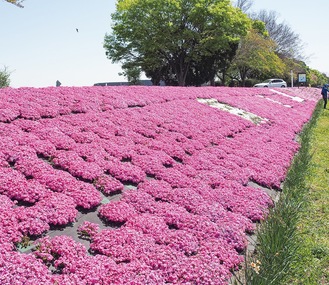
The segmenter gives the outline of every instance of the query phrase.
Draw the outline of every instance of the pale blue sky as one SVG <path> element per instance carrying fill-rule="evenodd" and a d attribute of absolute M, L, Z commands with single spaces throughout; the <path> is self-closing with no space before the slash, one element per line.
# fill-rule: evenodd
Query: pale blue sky
<path fill-rule="evenodd" d="M 58 79 L 65 86 L 89 86 L 98 82 L 125 81 L 124 77 L 117 75 L 121 71 L 120 64 L 113 64 L 106 58 L 103 43 L 105 34 L 111 31 L 111 15 L 115 10 L 116 0 L 25 0 L 23 9 L 18 8 L 4 1 L 0 0 L 0 68 L 6 65 L 11 72 L 11 87 L 17 87 L 30 86 L 37 87 L 54 86 Z M 321 0 L 308 1 L 254 0 L 253 10 L 257 11 L 263 9 L 277 11 L 280 15 L 280 21 L 286 22 L 300 37 L 306 46 L 305 54 L 309 56 L 308 65 L 323 72 L 329 73 L 329 68 L 327 58 L 327 36 L 325 32 L 327 24 L 327 17 L 322 16 L 329 7 L 329 1 Z M 75 32 L 77 27 L 80 32 Z"/>

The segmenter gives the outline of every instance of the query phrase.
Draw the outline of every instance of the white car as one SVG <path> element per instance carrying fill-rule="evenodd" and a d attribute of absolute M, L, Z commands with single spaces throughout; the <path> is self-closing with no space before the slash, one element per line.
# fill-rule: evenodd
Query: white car
<path fill-rule="evenodd" d="M 274 78 L 275 79 L 270 79 L 263 81 L 265 82 L 259 83 L 254 85 L 254 87 L 268 87 L 272 88 L 283 87 L 287 87 L 287 83 L 282 79 L 278 79 Z"/>

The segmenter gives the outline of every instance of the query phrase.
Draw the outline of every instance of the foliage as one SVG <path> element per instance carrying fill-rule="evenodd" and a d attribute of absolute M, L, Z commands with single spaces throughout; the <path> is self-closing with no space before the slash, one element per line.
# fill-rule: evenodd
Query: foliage
<path fill-rule="evenodd" d="M 316 87 L 324 85 L 324 84 L 329 82 L 329 79 L 327 75 L 317 70 L 309 68 L 306 68 L 306 74 L 308 81 L 311 86 Z"/>
<path fill-rule="evenodd" d="M 141 71 L 140 67 L 133 64 L 129 64 L 129 62 L 122 66 L 122 70 L 123 68 L 124 72 L 118 74 L 121 75 L 122 75 L 126 77 L 129 84 L 132 85 L 139 85 L 140 83 L 140 79 Z"/>
<path fill-rule="evenodd" d="M 233 61 L 232 70 L 236 69 L 238 71 L 239 79 L 241 79 L 243 87 L 245 84 L 245 80 L 249 77 L 260 75 L 264 77 L 270 77 L 274 76 L 276 77 L 283 74 L 284 64 L 280 58 L 276 55 L 275 50 L 276 45 L 272 40 L 264 37 L 254 30 L 250 30 L 248 33 L 241 41 L 235 57 Z"/>
<path fill-rule="evenodd" d="M 254 19 L 260 20 L 264 22 L 268 31 L 270 37 L 276 44 L 276 51 L 281 57 L 285 57 L 298 59 L 302 59 L 302 46 L 301 41 L 298 34 L 292 31 L 291 27 L 284 23 L 278 23 L 278 14 L 274 11 L 270 11 L 262 10 L 257 13 L 250 16 Z"/>
<path fill-rule="evenodd" d="M 4 67 L 1 71 L 0 69 L 0 88 L 7 87 L 10 85 L 10 73 L 7 68 L 8 67 Z"/>
<path fill-rule="evenodd" d="M 293 74 L 294 85 L 296 85 L 298 81 L 298 73 L 306 73 L 306 75 L 307 83 L 306 81 L 307 86 L 318 87 L 323 85 L 324 84 L 329 82 L 329 79 L 327 75 L 317 70 L 311 68 L 307 66 L 305 62 L 291 58 L 283 58 L 282 61 L 283 61 L 285 65 L 285 69 L 283 77 L 286 81 L 291 83 L 291 72 L 292 70 Z"/>
<path fill-rule="evenodd" d="M 306 64 L 302 61 L 297 60 L 292 58 L 285 57 L 281 59 L 284 62 L 285 66 L 284 72 L 282 78 L 287 82 L 290 87 L 291 83 L 291 72 L 293 72 L 293 82 L 295 86 L 297 81 L 298 79 L 298 73 L 304 73 L 306 68 Z"/>
<path fill-rule="evenodd" d="M 186 80 L 198 76 L 198 72 L 203 73 L 205 70 L 204 66 L 212 67 L 222 59 L 218 56 L 229 49 L 232 43 L 237 43 L 250 25 L 250 19 L 239 9 L 232 6 L 229 0 L 176 0 L 172 1 L 166 0 L 148 0 L 144 1 L 140 0 L 133 1 L 125 0 L 118 0 L 117 5 L 117 10 L 112 16 L 113 23 L 112 34 L 105 36 L 104 46 L 110 59 L 114 62 L 122 61 L 123 63 L 132 62 L 139 66 L 153 81 L 158 82 L 160 78 L 172 85 L 186 85 Z M 214 76 L 215 72 L 204 76 L 205 80 Z"/>

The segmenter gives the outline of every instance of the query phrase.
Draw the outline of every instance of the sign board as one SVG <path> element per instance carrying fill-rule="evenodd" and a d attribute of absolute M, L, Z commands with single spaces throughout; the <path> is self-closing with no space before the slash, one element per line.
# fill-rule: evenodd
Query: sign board
<path fill-rule="evenodd" d="M 306 81 L 306 74 L 304 73 L 298 73 L 298 82 L 301 83 L 305 83 Z"/>

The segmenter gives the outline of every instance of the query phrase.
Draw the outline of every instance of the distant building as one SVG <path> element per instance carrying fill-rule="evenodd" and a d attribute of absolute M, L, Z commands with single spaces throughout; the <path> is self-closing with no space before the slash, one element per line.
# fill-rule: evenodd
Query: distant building
<path fill-rule="evenodd" d="M 95 83 L 94 86 L 126 86 L 130 85 L 129 82 L 104 82 L 100 83 Z M 140 84 L 138 85 L 145 86 L 153 86 L 152 81 L 150 80 L 139 80 Z M 162 80 L 160 83 L 160 86 L 165 86 L 165 84 Z"/>

